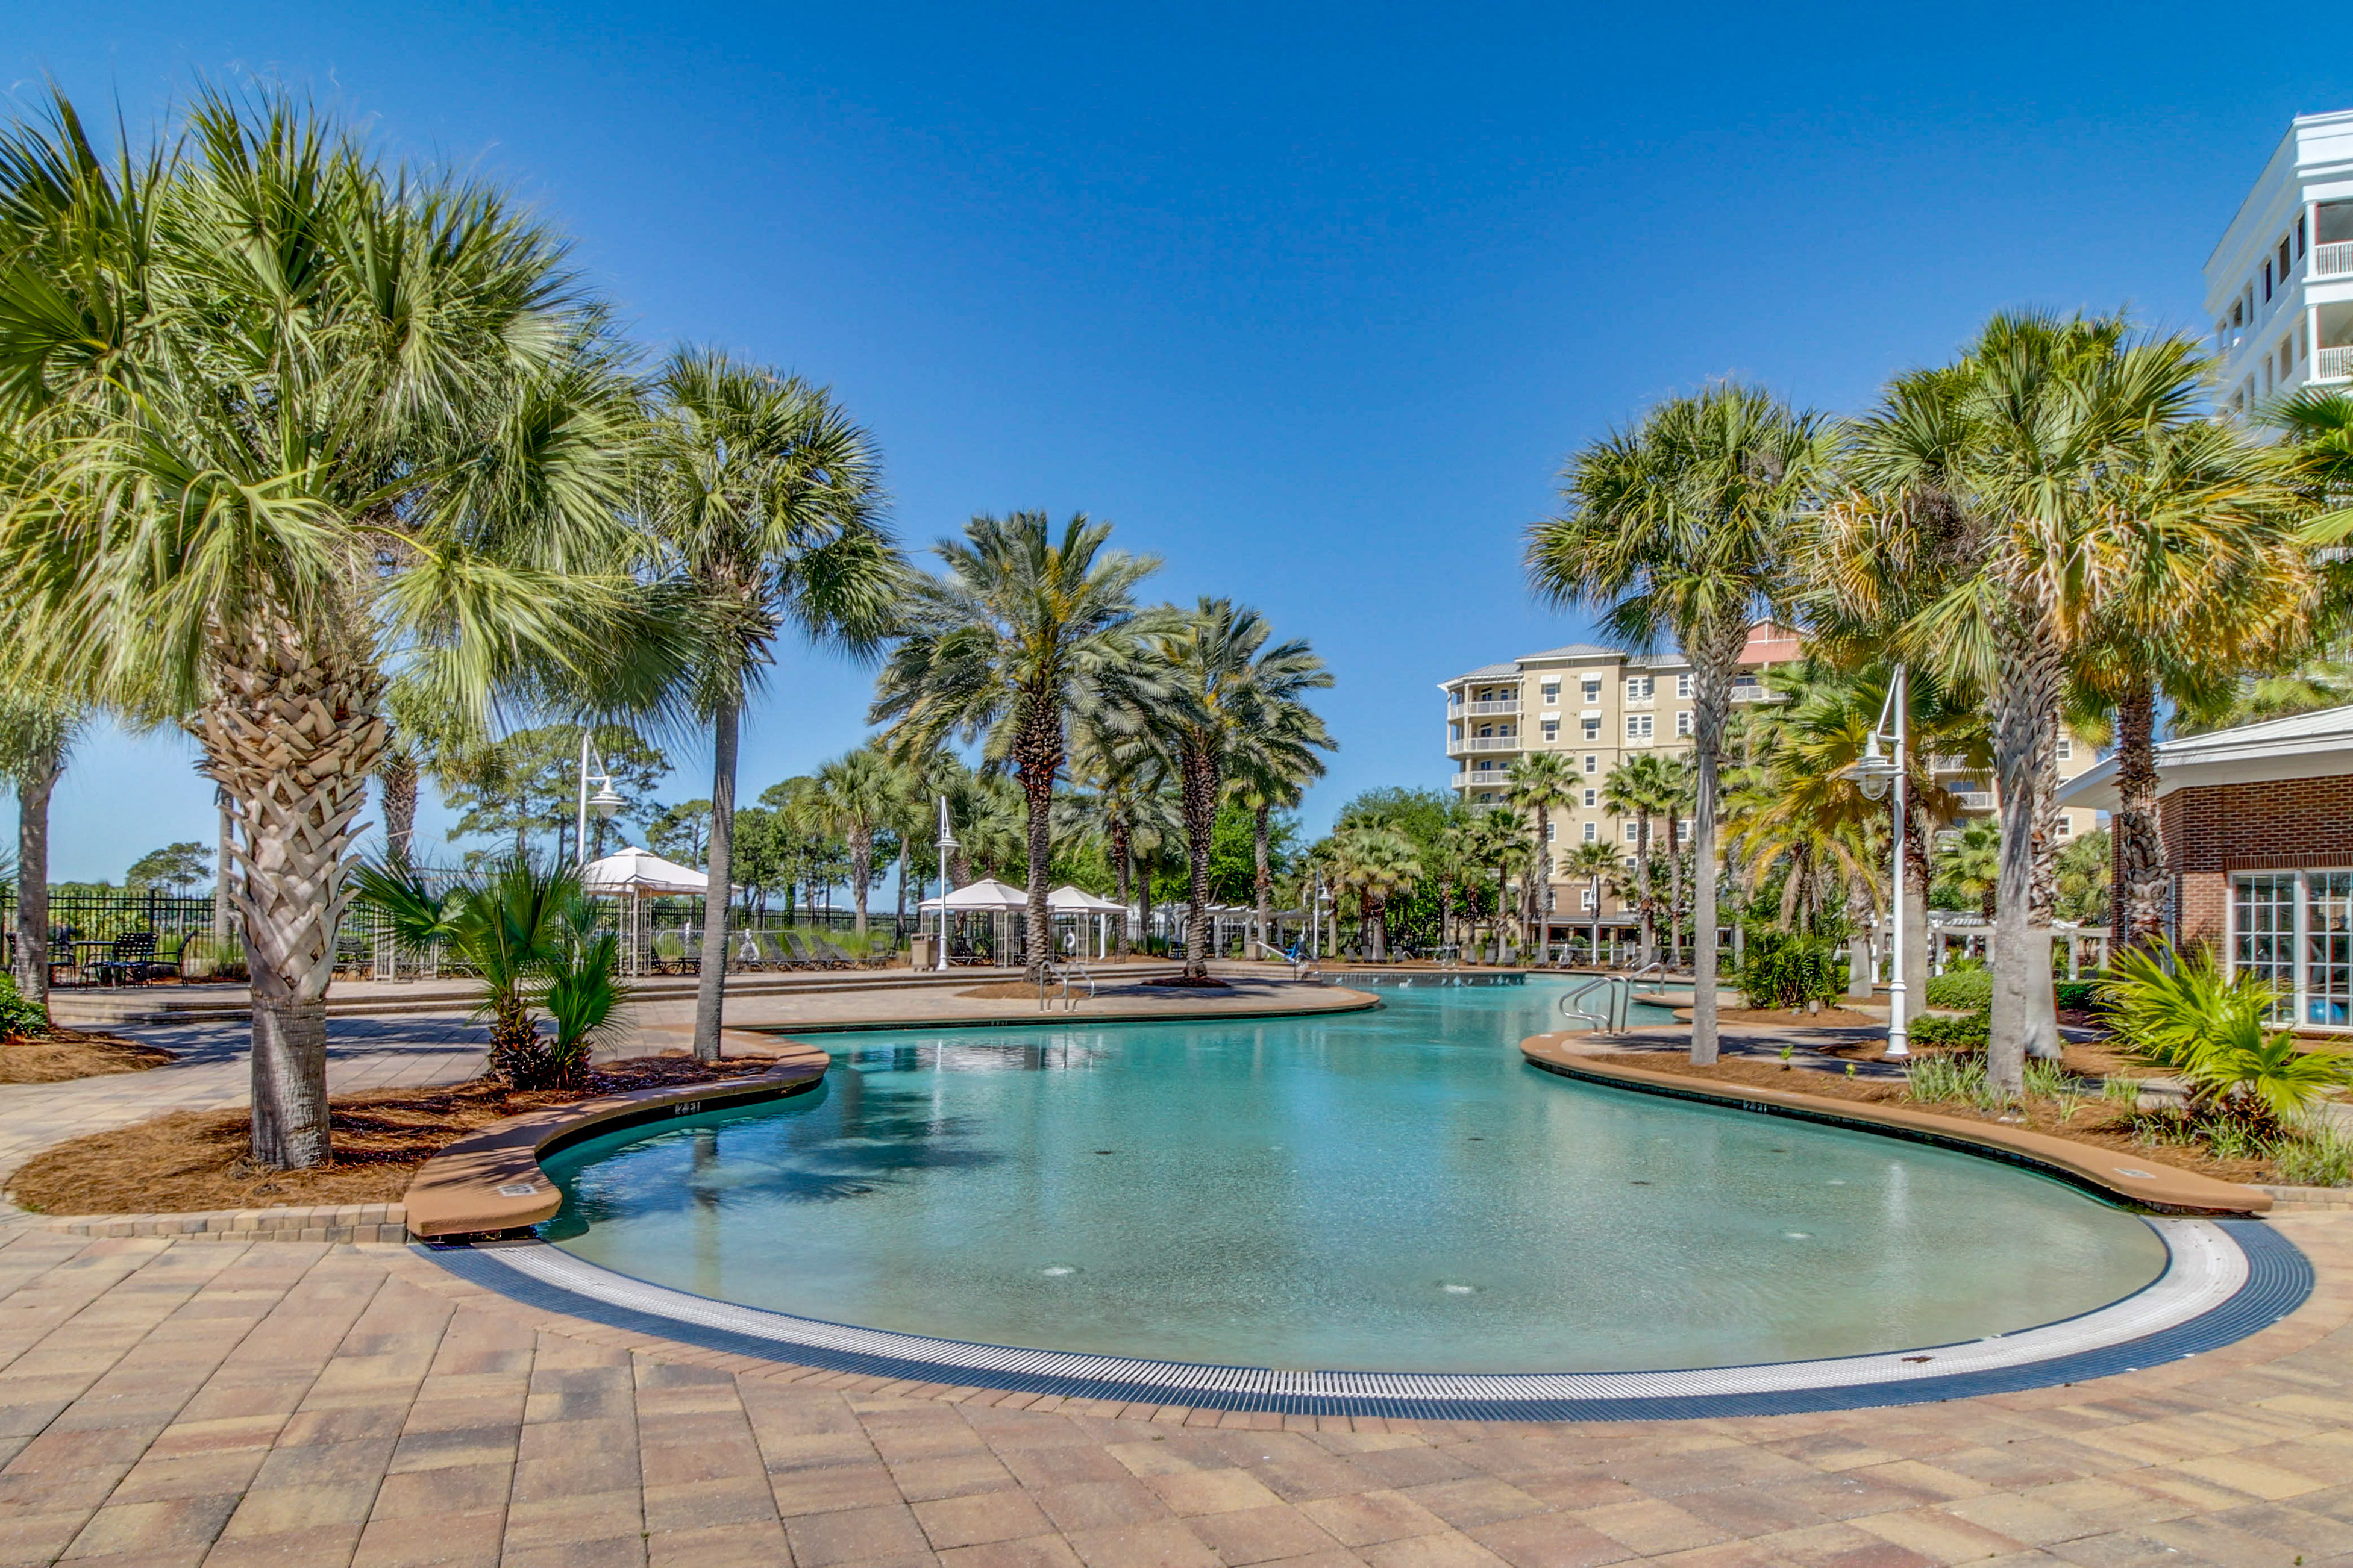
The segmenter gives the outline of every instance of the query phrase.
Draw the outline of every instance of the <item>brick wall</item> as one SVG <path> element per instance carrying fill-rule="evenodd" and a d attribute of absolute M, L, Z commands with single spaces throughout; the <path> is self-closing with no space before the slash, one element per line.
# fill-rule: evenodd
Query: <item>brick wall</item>
<path fill-rule="evenodd" d="M 2227 931 L 2231 874 L 2236 871 L 2353 867 L 2353 774 L 2179 789 L 2161 797 L 2160 827 L 2176 887 L 2179 941 L 2221 942 Z"/>

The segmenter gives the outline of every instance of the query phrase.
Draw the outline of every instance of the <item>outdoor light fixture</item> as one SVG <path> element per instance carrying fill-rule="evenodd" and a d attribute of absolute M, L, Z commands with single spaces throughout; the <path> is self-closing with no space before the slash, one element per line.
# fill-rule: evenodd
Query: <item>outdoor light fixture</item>
<path fill-rule="evenodd" d="M 1909 1057 L 1906 1016 L 1907 989 L 1904 975 L 1904 916 L 1905 840 L 1907 821 L 1906 758 L 1908 736 L 1908 672 L 1904 665 L 1895 665 L 1886 699 L 1877 721 L 1866 737 L 1863 755 L 1841 773 L 1854 782 L 1866 798 L 1875 802 L 1894 795 L 1893 869 L 1891 882 L 1890 1018 L 1886 1056 L 1892 1059 Z M 1882 751 L 1883 740 L 1892 747 L 1892 755 Z"/>
<path fill-rule="evenodd" d="M 1865 798 L 1875 801 L 1886 798 L 1897 771 L 1896 763 L 1881 752 L 1879 733 L 1875 731 L 1867 737 L 1865 754 L 1846 771 L 1846 775 L 1855 781 Z"/>
<path fill-rule="evenodd" d="M 575 864 L 584 869 L 588 862 L 588 823 L 592 811 L 599 821 L 610 821 L 628 802 L 613 789 L 608 766 L 593 748 L 591 731 L 584 725 L 580 758 Z M 592 796 L 589 787 L 592 781 L 599 786 Z"/>
<path fill-rule="evenodd" d="M 587 799 L 588 809 L 600 820 L 610 821 L 627 803 L 625 798 L 612 789 L 608 781 Z"/>

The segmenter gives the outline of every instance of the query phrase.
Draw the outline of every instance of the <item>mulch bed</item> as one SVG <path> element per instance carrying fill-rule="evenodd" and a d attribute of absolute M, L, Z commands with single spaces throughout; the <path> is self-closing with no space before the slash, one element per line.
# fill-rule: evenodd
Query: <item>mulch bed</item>
<path fill-rule="evenodd" d="M 1720 1008 L 1720 1022 L 1768 1025 L 1788 1027 L 1852 1028 L 1862 1027 L 1884 1028 L 1888 1020 L 1883 1016 L 1826 1005 L 1818 1013 L 1799 1009 Z"/>
<path fill-rule="evenodd" d="M 50 1083 L 92 1077 L 149 1070 L 174 1059 L 174 1052 L 107 1035 L 54 1028 L 42 1037 L 8 1036 L 0 1045 L 0 1085 Z"/>
<path fill-rule="evenodd" d="M 336 1099 L 330 1103 L 333 1161 L 297 1172 L 257 1167 L 249 1158 L 250 1119 L 245 1108 L 177 1112 L 62 1143 L 28 1162 L 11 1181 L 9 1195 L 26 1210 L 60 1215 L 202 1212 L 248 1208 L 398 1202 L 422 1163 L 456 1140 L 516 1114 L 635 1089 L 719 1080 L 768 1071 L 774 1058 L 743 1056 L 706 1064 L 679 1053 L 602 1064 L 580 1090 L 517 1091 L 487 1077 L 448 1086 L 378 1090 Z"/>
<path fill-rule="evenodd" d="M 1212 976 L 1187 976 L 1180 973 L 1176 975 L 1147 978 L 1141 984 L 1150 986 L 1202 989 L 1231 989 L 1228 982 Z"/>
<path fill-rule="evenodd" d="M 1707 1067 L 1694 1066 L 1686 1058 L 1668 1051 L 1600 1054 L 1597 1060 L 1715 1081 L 1776 1088 L 1825 1098 L 1913 1107 L 1935 1115 L 2013 1126 L 2107 1149 L 2232 1183 L 2259 1184 L 2277 1181 L 2273 1163 L 2266 1160 L 2221 1160 L 2194 1145 L 2152 1144 L 2138 1140 L 2125 1125 L 2131 1112 L 2120 1104 L 2088 1096 L 2079 1100 L 2069 1117 L 2056 1101 L 2040 1099 L 2025 1102 L 2022 1118 L 1991 1115 L 1965 1101 L 1922 1101 L 1910 1100 L 1903 1081 L 1856 1078 L 1751 1058 L 1725 1058 Z M 1839 1049 L 1810 1047 L 1833 1055 L 1874 1058 L 1884 1048 L 1879 1041 Z M 2079 1075 L 2088 1073 L 2071 1047 L 2062 1064 Z"/>

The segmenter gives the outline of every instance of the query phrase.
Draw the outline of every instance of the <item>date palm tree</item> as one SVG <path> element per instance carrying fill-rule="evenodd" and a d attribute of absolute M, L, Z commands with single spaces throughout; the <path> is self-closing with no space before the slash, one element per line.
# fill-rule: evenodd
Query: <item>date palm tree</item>
<path fill-rule="evenodd" d="M 1536 751 L 1521 753 L 1508 767 L 1504 780 L 1504 797 L 1514 808 L 1529 813 L 1531 834 L 1531 875 L 1525 879 L 1521 902 L 1525 945 L 1541 953 L 1546 944 L 1538 922 L 1543 919 L 1541 889 L 1548 879 L 1551 865 L 1548 828 L 1551 810 L 1568 805 L 1576 796 L 1567 757 L 1562 752 Z"/>
<path fill-rule="evenodd" d="M 1654 893 L 1653 821 L 1671 798 L 1665 759 L 1658 753 L 1647 752 L 1627 758 L 1604 777 L 1600 800 L 1607 810 L 1621 817 L 1631 817 L 1637 827 L 1632 862 L 1641 936 L 1637 967 L 1647 967 L 1654 961 L 1657 906 Z"/>
<path fill-rule="evenodd" d="M 2149 462 L 2153 446 L 2192 416 L 2204 365 L 2183 339 L 2137 335 L 2121 318 L 1997 315 L 1955 363 L 1897 377 L 1874 412 L 1852 424 L 1847 469 L 1854 489 L 1825 505 L 1814 558 L 1822 597 L 1893 629 L 1895 653 L 1983 696 L 1991 711 L 2002 823 L 1989 1080 L 2005 1093 L 2021 1093 L 2025 1056 L 2056 1057 L 2059 1044 L 2050 975 L 2052 900 L 2055 892 L 2057 731 L 2072 662 L 2082 656 L 2147 563 L 2176 550 L 2204 555 L 2199 536 L 2230 527 L 2167 509 L 2139 516 L 2116 508 L 2106 479 L 2116 470 Z"/>
<path fill-rule="evenodd" d="M 879 456 L 867 431 L 851 422 L 825 389 L 708 349 L 673 353 L 660 374 L 638 474 L 638 506 L 672 574 L 693 595 L 706 640 L 691 681 L 691 704 L 710 723 L 714 745 L 708 877 L 693 1040 L 697 1058 L 716 1059 L 723 1013 L 739 731 L 744 707 L 761 684 L 777 636 L 791 626 L 813 642 L 861 657 L 876 649 L 894 624 L 904 566 L 884 521 Z"/>
<path fill-rule="evenodd" d="M 1293 698 L 1273 698 L 1262 704 L 1249 727 L 1237 734 L 1229 763 L 1233 796 L 1252 814 L 1254 942 L 1268 945 L 1272 925 L 1271 812 L 1297 806 L 1308 785 L 1326 773 L 1317 751 L 1337 749 L 1320 717 Z M 1331 684 L 1328 674 L 1320 684 Z"/>
<path fill-rule="evenodd" d="M 1479 807 L 1467 826 L 1463 852 L 1467 863 L 1493 868 L 1495 874 L 1493 933 L 1500 961 L 1507 923 L 1508 890 L 1512 875 L 1525 866 L 1528 850 L 1527 840 L 1514 813 L 1505 807 Z"/>
<path fill-rule="evenodd" d="M 1818 495 L 1833 453 L 1831 425 L 1818 415 L 1797 412 L 1761 389 L 1725 384 L 1659 405 L 1633 429 L 1593 442 L 1573 458 L 1563 475 L 1566 513 L 1533 527 L 1525 563 L 1537 593 L 1558 603 L 1598 606 L 1608 632 L 1647 649 L 1673 639 L 1692 666 L 1697 776 L 1694 841 L 1695 932 L 1693 1061 L 1709 1063 L 1717 1057 L 1717 826 L 1719 778 L 1736 672 L 1752 626 L 1759 616 L 1788 605 L 1795 586 L 1791 564 L 1801 516 Z"/>
<path fill-rule="evenodd" d="M 1073 721 L 1133 734 L 1160 688 L 1143 658 L 1140 638 L 1158 623 L 1139 617 L 1134 590 L 1160 563 L 1108 548 L 1111 526 L 1075 513 L 1056 538 L 1043 511 L 974 517 L 961 541 L 942 540 L 935 547 L 946 573 L 917 576 L 910 591 L 905 636 L 882 671 L 870 721 L 887 724 L 900 751 L 929 751 L 954 736 L 981 741 L 988 765 L 1013 770 L 1025 801 L 1028 896 L 1026 964 L 1033 978 L 1052 962 L 1050 889 L 1055 784 L 1068 763 Z"/>
<path fill-rule="evenodd" d="M 1415 845 L 1406 834 L 1381 821 L 1366 821 L 1342 827 L 1329 841 L 1332 875 L 1336 885 L 1357 898 L 1369 960 L 1386 962 L 1388 944 L 1387 912 L 1390 901 L 1409 892 L 1424 873 Z"/>
<path fill-rule="evenodd" d="M 903 786 L 902 778 L 886 757 L 871 747 L 863 747 L 824 764 L 814 773 L 808 805 L 827 832 L 841 836 L 849 848 L 857 936 L 867 935 L 869 898 L 877 834 L 889 826 L 899 811 Z"/>
<path fill-rule="evenodd" d="M 310 1166 L 328 1158 L 324 1005 L 356 818 L 385 742 L 384 689 L 396 668 L 479 711 L 500 689 L 529 699 L 562 688 L 604 692 L 662 665 L 638 657 L 675 643 L 676 616 L 647 613 L 616 501 L 636 403 L 601 308 L 566 268 L 563 237 L 487 185 L 430 168 L 386 168 L 359 136 L 282 93 L 240 99 L 205 89 L 173 134 L 102 157 L 62 96 L 43 121 L 0 128 L 0 415 L 25 424 L 26 479 L 0 515 L 0 627 L 66 689 L 144 721 L 184 724 L 237 819 L 236 887 L 253 991 L 252 1154 L 267 1167 Z"/>
<path fill-rule="evenodd" d="M 1321 722 L 1303 700 L 1305 691 L 1333 685 L 1333 678 L 1303 638 L 1271 644 L 1271 627 L 1257 611 L 1222 598 L 1203 597 L 1192 612 L 1174 616 L 1150 640 L 1166 697 L 1148 712 L 1149 725 L 1176 774 L 1187 840 L 1188 888 L 1185 979 L 1192 984 L 1212 984 L 1207 970 L 1211 845 L 1219 803 L 1238 766 L 1303 778 L 1320 769 L 1313 752 L 1332 743 Z"/>
<path fill-rule="evenodd" d="M 1591 904 L 1590 962 L 1599 966 L 1601 963 L 1602 898 L 1604 880 L 1617 874 L 1622 868 L 1622 859 L 1617 847 L 1597 840 L 1579 844 L 1566 858 L 1561 868 L 1565 875 L 1587 879 Z"/>

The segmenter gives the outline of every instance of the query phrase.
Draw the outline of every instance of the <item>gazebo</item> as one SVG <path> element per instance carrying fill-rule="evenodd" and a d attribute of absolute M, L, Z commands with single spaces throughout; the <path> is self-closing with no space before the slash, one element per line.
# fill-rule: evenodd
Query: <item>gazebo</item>
<path fill-rule="evenodd" d="M 643 900 L 649 897 L 679 896 L 705 897 L 709 889 L 709 874 L 663 858 L 642 847 L 626 847 L 616 853 L 589 863 L 580 870 L 583 886 L 589 894 L 627 900 L 627 918 L 622 926 L 625 972 L 637 975 L 645 973 L 646 931 L 644 928 Z"/>
<path fill-rule="evenodd" d="M 1127 914 L 1126 907 L 1117 902 L 1086 891 L 1071 884 L 1050 890 L 1047 900 L 1050 910 L 1056 916 L 1067 915 L 1078 919 L 1094 916 L 1096 939 L 1094 957 L 1108 957 L 1110 941 L 1108 916 Z"/>
<path fill-rule="evenodd" d="M 941 918 L 941 967 L 945 966 L 951 915 L 986 912 L 996 921 L 1009 913 L 1026 912 L 1028 906 L 1028 892 L 994 879 L 984 879 L 940 897 L 921 901 L 919 911 L 937 911 Z"/>

